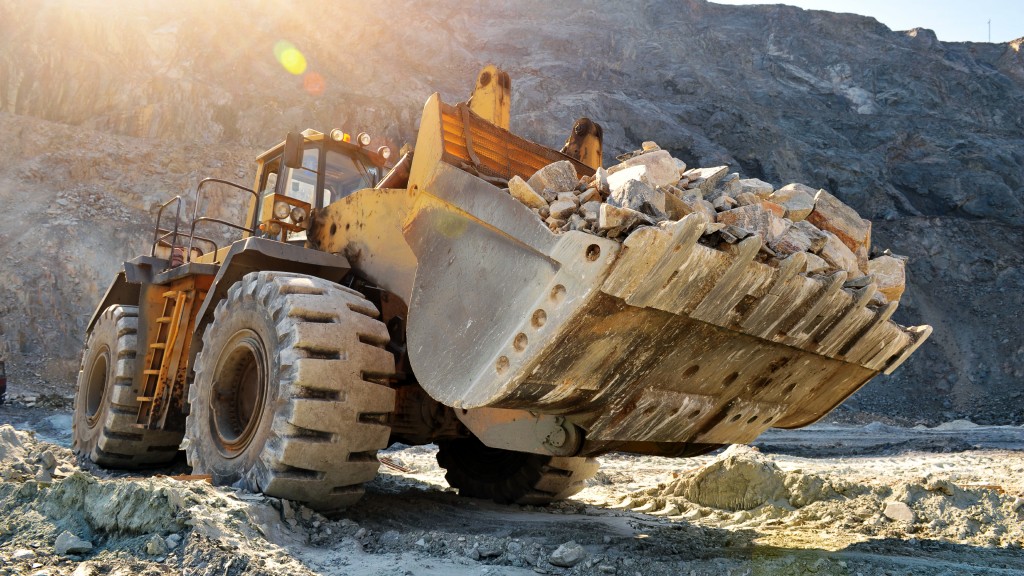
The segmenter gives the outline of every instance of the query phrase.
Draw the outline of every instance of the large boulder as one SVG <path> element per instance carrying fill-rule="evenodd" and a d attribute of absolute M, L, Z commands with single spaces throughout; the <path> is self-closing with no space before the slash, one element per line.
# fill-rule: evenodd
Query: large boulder
<path fill-rule="evenodd" d="M 898 301 L 904 292 L 906 280 L 905 273 L 905 263 L 903 259 L 887 255 L 883 255 L 868 262 L 868 273 L 874 277 L 878 291 L 890 302 Z"/>
<path fill-rule="evenodd" d="M 824 190 L 818 190 L 815 196 L 814 210 L 807 216 L 807 220 L 821 230 L 830 232 L 840 239 L 842 243 L 854 253 L 857 258 L 860 270 L 866 270 L 868 253 L 870 248 L 871 225 L 870 221 L 860 217 L 858 213 L 831 194 Z"/>

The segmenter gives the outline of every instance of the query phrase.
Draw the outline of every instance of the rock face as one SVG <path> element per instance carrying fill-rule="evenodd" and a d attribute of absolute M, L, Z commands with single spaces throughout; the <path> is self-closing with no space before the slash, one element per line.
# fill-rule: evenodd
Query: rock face
<path fill-rule="evenodd" d="M 881 414 L 936 421 L 964 415 L 983 422 L 1024 422 L 1018 382 L 1024 375 L 1021 326 L 1005 312 L 1024 308 L 1024 54 L 1020 44 L 944 43 L 927 34 L 892 31 L 870 18 L 782 6 L 725 6 L 698 0 L 587 4 L 587 8 L 531 0 L 466 11 L 462 2 L 298 3 L 283 18 L 276 2 L 256 0 L 244 12 L 226 4 L 186 0 L 172 4 L 143 0 L 112 9 L 62 0 L 27 9 L 14 0 L 0 0 L 0 151 L 0 199 L 11 215 L 0 224 L 0 354 L 7 355 L 12 393 L 31 385 L 69 394 L 87 318 L 120 261 L 146 250 L 157 200 L 184 191 L 205 175 L 249 181 L 252 157 L 294 130 L 340 128 L 374 134 L 373 146 L 411 142 L 422 103 L 433 90 L 453 102 L 465 98 L 476 72 L 486 61 L 501 64 L 514 78 L 512 131 L 557 149 L 577 117 L 585 114 L 604 126 L 606 161 L 651 139 L 688 166 L 731 166 L 746 177 L 772 183 L 802 182 L 828 192 L 874 222 L 872 243 L 911 257 L 907 294 L 894 318 L 899 322 L 926 321 L 936 326 L 933 338 L 894 376 L 876 379 L 846 405 Z M 275 61 L 273 47 L 285 37 L 305 54 L 309 69 L 294 76 Z M 685 171 L 696 192 L 713 192 L 728 170 Z M 236 214 L 242 199 L 226 193 L 215 204 L 224 215 Z M 393 30 L 419 30 L 396 45 Z M 853 250 L 861 266 L 874 255 Z M 339 30 L 322 22 L 358 23 Z"/>

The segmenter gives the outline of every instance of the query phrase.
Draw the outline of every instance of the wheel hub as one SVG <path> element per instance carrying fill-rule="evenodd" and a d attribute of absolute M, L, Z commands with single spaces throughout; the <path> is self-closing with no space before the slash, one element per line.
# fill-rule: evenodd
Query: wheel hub
<path fill-rule="evenodd" d="M 86 402 L 86 419 L 90 427 L 95 426 L 106 391 L 107 386 L 110 350 L 104 347 L 92 362 L 86 382 L 85 398 Z"/>
<path fill-rule="evenodd" d="M 211 396 L 210 425 L 219 451 L 228 458 L 233 458 L 242 453 L 251 442 L 260 425 L 267 388 L 267 353 L 263 342 L 255 332 L 245 329 L 235 334 L 224 349 L 218 361 L 214 376 L 213 392 Z"/>

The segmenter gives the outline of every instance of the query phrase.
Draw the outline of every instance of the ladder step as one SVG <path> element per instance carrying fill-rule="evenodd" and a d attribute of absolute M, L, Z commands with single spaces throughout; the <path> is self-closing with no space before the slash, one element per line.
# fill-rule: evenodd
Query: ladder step
<path fill-rule="evenodd" d="M 150 402 L 154 400 L 154 397 L 145 397 L 139 396 L 141 397 L 137 397 L 137 401 L 140 402 Z"/>
<path fill-rule="evenodd" d="M 166 349 L 166 343 L 162 343 L 159 342 L 150 344 L 151 349 L 152 348 L 159 349 Z"/>
<path fill-rule="evenodd" d="M 165 298 L 169 298 L 176 297 L 179 293 L 180 292 L 174 290 L 170 290 L 163 293 L 163 297 Z"/>
<path fill-rule="evenodd" d="M 164 316 L 162 317 L 158 317 L 155 321 L 155 322 L 160 323 L 167 323 L 171 321 L 172 317 L 168 316 Z"/>
<path fill-rule="evenodd" d="M 158 370 L 144 370 L 144 374 L 147 375 L 159 375 L 160 371 Z"/>

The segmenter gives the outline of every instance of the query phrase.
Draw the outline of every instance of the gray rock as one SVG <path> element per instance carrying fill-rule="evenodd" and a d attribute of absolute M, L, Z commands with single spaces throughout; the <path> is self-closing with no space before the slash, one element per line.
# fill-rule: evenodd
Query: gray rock
<path fill-rule="evenodd" d="M 72 574 L 72 576 L 96 576 L 99 572 L 97 566 L 91 562 L 82 562 L 78 564 L 75 570 Z"/>
<path fill-rule="evenodd" d="M 866 269 L 871 240 L 871 222 L 863 218 L 853 209 L 825 190 L 818 190 L 815 196 L 815 208 L 807 217 L 807 221 L 824 231 L 833 233 L 856 255 L 861 269 Z"/>
<path fill-rule="evenodd" d="M 172 550 L 178 547 L 182 540 L 182 536 L 176 533 L 172 533 L 165 538 L 165 543 L 168 550 Z"/>
<path fill-rule="evenodd" d="M 64 531 L 55 539 L 54 548 L 58 555 L 73 555 L 86 553 L 92 550 L 93 546 L 92 543 L 75 535 L 68 531 Z"/>
<path fill-rule="evenodd" d="M 575 169 L 569 161 L 560 161 L 548 165 L 538 171 L 526 181 L 535 190 L 551 190 L 555 192 L 562 192 L 571 191 L 575 189 L 579 182 L 579 177 L 576 173 Z"/>
<path fill-rule="evenodd" d="M 818 229 L 806 221 L 792 222 L 784 233 L 769 243 L 769 247 L 778 254 L 787 255 L 797 252 L 810 252 L 815 253 L 819 252 L 826 242 L 826 236 Z"/>
<path fill-rule="evenodd" d="M 850 274 L 859 276 L 863 273 L 858 264 L 857 256 L 837 237 L 830 232 L 822 231 L 826 238 L 826 242 L 818 253 L 826 261 L 835 268 L 849 272 Z"/>
<path fill-rule="evenodd" d="M 890 302 L 898 301 L 901 297 L 905 288 L 906 278 L 905 269 L 906 261 L 893 256 L 883 255 L 868 262 L 868 272 L 875 278 L 879 292 Z"/>
<path fill-rule="evenodd" d="M 488 542 L 486 542 L 479 545 L 478 551 L 481 558 L 490 558 L 500 556 L 504 550 L 500 545 Z"/>
<path fill-rule="evenodd" d="M 602 167 L 596 170 L 595 175 L 595 183 L 597 188 L 600 193 L 606 196 L 610 193 L 610 189 L 607 170 Z"/>
<path fill-rule="evenodd" d="M 580 203 L 580 198 L 576 193 L 572 192 L 559 192 L 556 197 L 556 201 L 563 202 L 569 202 L 573 204 L 578 207 Z"/>
<path fill-rule="evenodd" d="M 165 555 L 168 551 L 168 547 L 164 538 L 158 534 L 152 534 L 147 540 L 145 546 L 145 550 L 148 555 L 155 556 L 160 556 Z"/>
<path fill-rule="evenodd" d="M 604 231 L 627 231 L 641 224 L 654 224 L 653 220 L 644 214 L 629 208 L 617 207 L 606 203 L 601 205 L 598 220 L 598 229 Z"/>
<path fill-rule="evenodd" d="M 640 165 L 636 165 L 619 171 L 613 174 L 609 172 L 608 181 L 609 188 L 611 192 L 620 187 L 630 180 L 637 180 L 653 186 L 647 174 L 648 170 L 646 166 Z"/>
<path fill-rule="evenodd" d="M 805 220 L 814 208 L 814 196 L 818 191 L 801 183 L 791 183 L 772 193 L 768 199 L 786 208 L 786 217 L 795 222 Z"/>
<path fill-rule="evenodd" d="M 528 183 L 518 176 L 514 176 L 509 181 L 509 192 L 511 196 L 530 208 L 546 208 L 548 204 L 546 200 L 531 187 Z"/>
<path fill-rule="evenodd" d="M 916 522 L 916 516 L 910 507 L 905 502 L 891 501 L 887 501 L 885 505 L 883 513 L 886 517 L 892 520 L 901 522 L 912 523 Z"/>
<path fill-rule="evenodd" d="M 646 175 L 649 182 L 653 187 L 672 185 L 676 184 L 679 179 L 678 166 L 668 151 L 657 149 L 631 158 L 617 165 L 608 168 L 608 173 L 610 178 L 620 171 L 643 165 L 646 169 Z"/>
<path fill-rule="evenodd" d="M 584 204 L 588 202 L 595 201 L 599 202 L 603 200 L 601 194 L 597 188 L 589 188 L 579 195 L 578 200 L 580 204 Z"/>
<path fill-rule="evenodd" d="M 731 210 L 720 212 L 717 217 L 717 222 L 729 225 L 734 225 L 761 235 L 763 241 L 770 244 L 782 237 L 789 227 L 790 223 L 777 215 L 762 204 L 751 205 L 739 207 Z"/>
<path fill-rule="evenodd" d="M 26 560 L 31 559 L 36 557 L 36 554 L 33 550 L 21 548 L 16 550 L 11 556 L 11 560 L 18 561 Z"/>
<path fill-rule="evenodd" d="M 562 200 L 558 200 L 551 204 L 549 208 L 551 217 L 556 219 L 565 220 L 577 210 L 577 205 L 572 202 Z"/>
<path fill-rule="evenodd" d="M 739 206 L 745 206 L 757 204 L 763 199 L 754 194 L 749 192 L 740 192 L 735 195 L 734 199 Z"/>
<path fill-rule="evenodd" d="M 584 204 L 580 207 L 579 212 L 588 222 L 596 222 L 599 218 L 601 202 L 597 201 L 591 201 Z"/>
<path fill-rule="evenodd" d="M 550 229 L 555 230 L 559 229 L 567 223 L 568 219 L 562 219 L 551 216 L 545 219 L 545 223 L 547 224 Z"/>
<path fill-rule="evenodd" d="M 708 49 L 706 33 L 675 34 L 657 50 L 607 50 L 607 34 L 575 34 L 572 41 L 580 56 L 580 69 L 601 76 L 600 84 L 551 67 L 551 54 L 565 45 L 562 3 L 538 3 L 517 18 L 496 20 L 486 11 L 466 11 L 460 2 L 408 4 L 404 11 L 364 11 L 367 28 L 416 23 L 428 11 L 456 28 L 419 29 L 416 41 L 464 53 L 475 42 L 512 38 L 531 49 L 518 56 L 517 67 L 530 73 L 515 76 L 514 131 L 540 143 L 556 144 L 579 113 L 606 119 L 605 151 L 636 149 L 642 140 L 655 139 L 673 150 L 684 150 L 691 166 L 743 163 L 742 174 L 784 183 L 793 179 L 826 188 L 865 216 L 883 215 L 892 222 L 875 222 L 876 243 L 915 257 L 907 271 L 916 286 L 928 288 L 927 307 L 920 302 L 897 313 L 899 321 L 958 327 L 950 350 L 929 342 L 890 378 L 873 380 L 857 394 L 867 410 L 936 423 L 944 418 L 943 396 L 921 393 L 927 383 L 949 378 L 964 410 L 995 416 L 1000 423 L 1021 423 L 1023 406 L 1008 396 L 1020 389 L 1022 359 L 991 333 L 1024 341 L 1024 326 L 1008 313 L 992 319 L 990 312 L 1019 310 L 1024 278 L 1024 185 L 1021 154 L 1022 54 L 1013 43 L 944 43 L 890 30 L 872 18 L 807 11 L 722 7 L 711 10 L 680 8 L 684 21 L 699 15 L 700 25 L 724 51 L 738 53 L 762 42 L 769 27 L 787 31 L 786 53 L 751 67 L 747 58 L 722 59 Z M 337 106 L 307 106 L 303 91 L 282 95 L 272 69 L 250 60 L 224 67 L 219 59 L 176 59 L 178 53 L 197 53 L 188 37 L 124 52 L 125 60 L 103 57 L 112 47 L 78 42 L 82 31 L 100 27 L 115 48 L 152 35 L 164 22 L 144 16 L 146 3 L 122 3 L 122 15 L 93 11 L 50 22 L 46 35 L 31 34 L 40 25 L 37 10 L 7 12 L 6 37 L 26 40 L 10 45 L 0 85 L 11 113 L 2 119 L 7 132 L 44 133 L 30 124 L 40 118 L 87 128 L 65 136 L 54 133 L 44 149 L 63 142 L 71 159 L 101 137 L 113 147 L 201 141 L 202 161 L 217 159 L 224 174 L 238 173 L 238 158 L 220 145 L 261 146 L 267 142 L 267 115 L 285 114 L 286 123 L 328 126 L 337 120 Z M 405 78 L 423 78 L 409 96 L 417 103 L 438 88 L 450 102 L 465 93 L 472 70 L 432 67 L 429 79 L 420 57 L 382 62 L 390 38 L 339 35 L 338 61 L 319 62 L 320 72 L 344 69 L 375 106 L 352 117 L 398 141 L 415 141 L 418 106 L 387 94 Z M 72 381 L 81 344 L 76 323 L 93 311 L 90 282 L 46 282 L 48 271 L 30 263 L 55 259 L 50 242 L 25 247 L 24 257 L 2 266 L 17 282 L 0 289 L 0 301 L 17 302 L 14 285 L 53 285 L 57 310 L 46 310 L 47 298 L 7 309 L 4 326 L 17 326 L 11 361 L 43 349 L 55 360 L 49 366 Z M 152 217 L 143 210 L 165 194 L 161 181 L 187 180 L 200 164 L 183 157 L 181 162 L 139 164 L 128 158 L 113 169 L 70 165 L 76 187 L 108 190 L 115 205 L 118 187 L 134 191 L 111 223 L 131 221 L 133 226 Z M 648 19 L 637 19 L 633 3 L 605 3 L 601 9 L 574 14 L 582 30 L 612 30 L 621 45 L 641 45 L 652 37 Z M 59 246 L 60 257 L 83 269 L 118 251 L 121 238 L 82 213 L 81 242 Z M 67 190 L 67 170 L 51 170 L 49 175 L 10 161 L 0 177 L 14 180 L 0 200 L 12 204 L 18 191 L 29 189 Z M 181 96 L 152 102 L 151 85 L 167 73 L 197 79 L 176 87 Z M 0 238 L 25 225 L 52 235 L 53 217 L 41 213 L 0 225 Z M 226 12 L 265 43 L 274 30 L 251 25 L 261 14 Z M 83 59 L 96 68 L 68 98 L 67 78 L 80 78 Z M 207 9 L 202 2 L 179 6 L 184 18 Z M 217 103 L 229 101 L 238 119 L 216 113 Z M 983 371 L 986 394 L 977 396 L 975 383 Z M 96 185 L 101 179 L 122 183 L 108 189 Z M 350 64 L 353 49 L 368 56 Z M 269 101 L 279 102 L 281 113 L 265 108 Z M 294 5 L 317 16 L 315 5 Z M 152 114 L 137 114 L 147 105 L 156 106 Z M 650 5 L 652 15 L 670 5 Z M 48 56 L 37 59 L 37 41 Z M 152 63 L 175 62 L 170 70 Z M 604 65 L 616 73 L 594 72 Z"/>
<path fill-rule="evenodd" d="M 56 458 L 50 450 L 44 450 L 39 456 L 39 461 L 41 466 L 46 469 L 52 472 L 56 468 L 57 460 Z"/>
<path fill-rule="evenodd" d="M 728 172 L 728 166 L 719 166 L 708 168 L 695 168 L 687 171 L 685 174 L 690 180 L 690 184 L 700 190 L 706 196 L 713 191 L 716 186 Z"/>
<path fill-rule="evenodd" d="M 738 179 L 734 186 L 737 195 L 747 193 L 752 194 L 760 199 L 768 199 L 773 192 L 774 188 L 771 184 L 756 178 L 749 178 L 745 179 Z"/>
<path fill-rule="evenodd" d="M 737 206 L 737 201 L 730 196 L 723 194 L 716 197 L 712 203 L 715 210 L 720 212 L 730 210 Z"/>
<path fill-rule="evenodd" d="M 664 219 L 666 206 L 665 193 L 653 187 L 649 184 L 641 180 L 628 180 L 623 184 L 613 190 L 607 202 L 614 206 L 631 209 L 648 215 L 656 219 Z"/>
<path fill-rule="evenodd" d="M 550 555 L 548 560 L 552 565 L 556 566 L 569 568 L 574 566 L 584 559 L 586 552 L 583 547 L 574 541 L 570 541 L 561 545 Z"/>

